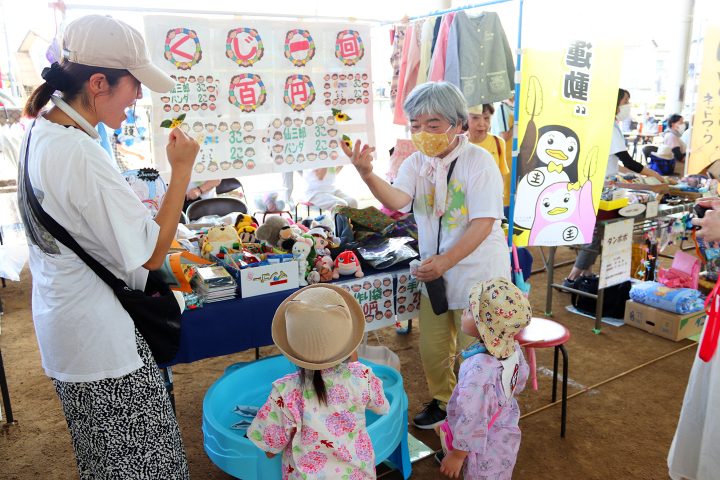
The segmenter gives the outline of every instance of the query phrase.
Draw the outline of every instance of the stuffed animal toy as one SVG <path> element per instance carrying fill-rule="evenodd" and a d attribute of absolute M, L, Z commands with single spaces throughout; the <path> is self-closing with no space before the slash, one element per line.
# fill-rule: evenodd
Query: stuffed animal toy
<path fill-rule="evenodd" d="M 228 250 L 238 250 L 241 246 L 241 241 L 236 231 L 232 226 L 222 225 L 210 228 L 203 238 L 202 245 L 202 256 L 208 258 L 212 255 L 217 255 L 222 247 Z"/>
<path fill-rule="evenodd" d="M 248 214 L 239 213 L 236 218 L 235 225 L 236 230 L 240 231 L 241 228 L 245 226 L 252 226 L 256 228 L 258 227 L 259 223 L 256 218 Z"/>
<path fill-rule="evenodd" d="M 314 258 L 314 239 L 308 235 L 299 237 L 298 237 L 292 247 L 292 253 L 295 260 L 298 261 L 299 275 L 299 285 L 304 286 L 308 285 L 307 277 L 313 264 Z"/>
<path fill-rule="evenodd" d="M 314 238 L 315 244 L 315 250 L 318 255 L 330 255 L 330 251 L 328 247 L 329 244 L 327 231 L 323 228 L 319 227 L 315 227 L 307 232 Z"/>
<path fill-rule="evenodd" d="M 364 276 L 358 259 L 354 252 L 350 250 L 346 250 L 338 255 L 335 261 L 335 269 L 333 273 L 333 278 L 338 279 L 340 275 L 350 275 L 354 274 L 355 277 L 360 278 Z"/>
<path fill-rule="evenodd" d="M 333 277 L 333 270 L 334 264 L 331 256 L 325 255 L 318 255 L 315 261 L 314 269 L 319 275 L 319 282 L 328 282 L 332 281 Z"/>
<path fill-rule="evenodd" d="M 289 227 L 288 220 L 280 216 L 271 216 L 260 226 L 256 230 L 255 235 L 257 239 L 273 247 L 278 247 L 281 240 L 280 233 L 283 228 Z"/>
<path fill-rule="evenodd" d="M 238 234 L 240 239 L 243 244 L 252 243 L 257 243 L 256 232 L 256 227 L 249 225 L 244 225 L 237 229 Z"/>
<path fill-rule="evenodd" d="M 265 212 L 278 212 L 286 210 L 286 203 L 283 201 L 278 199 L 279 194 L 276 192 L 270 192 L 255 197 L 255 205 L 260 211 Z"/>

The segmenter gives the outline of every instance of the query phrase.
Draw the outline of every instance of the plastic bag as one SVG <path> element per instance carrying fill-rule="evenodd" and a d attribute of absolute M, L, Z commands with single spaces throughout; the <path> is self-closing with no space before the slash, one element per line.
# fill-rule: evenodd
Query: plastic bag
<path fill-rule="evenodd" d="M 359 357 L 370 361 L 377 364 L 388 366 L 400 372 L 401 368 L 401 364 L 398 355 L 385 346 L 374 346 L 361 343 L 357 350 L 357 351 Z"/>
<path fill-rule="evenodd" d="M 366 263 L 375 269 L 380 270 L 385 269 L 402 262 L 408 262 L 419 256 L 418 252 L 406 244 L 415 240 L 410 237 L 397 237 L 388 239 L 376 246 L 361 246 L 357 247 L 357 251 Z"/>

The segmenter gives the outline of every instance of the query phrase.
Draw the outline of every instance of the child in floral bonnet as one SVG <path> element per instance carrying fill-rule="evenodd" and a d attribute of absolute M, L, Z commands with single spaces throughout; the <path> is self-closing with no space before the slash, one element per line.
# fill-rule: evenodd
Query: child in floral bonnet
<path fill-rule="evenodd" d="M 524 389 L 529 370 L 515 336 L 523 328 L 529 324 L 532 314 L 529 302 L 521 290 L 507 280 L 498 278 L 475 284 L 469 293 L 469 307 L 464 311 L 461 326 L 463 332 L 477 338 L 479 342 L 467 348 L 462 354 L 465 359 L 460 368 L 459 379 L 448 404 L 446 422 L 439 427 L 445 453 L 440 471 L 452 478 L 458 478 L 461 471 L 464 479 L 511 479 L 520 443 L 521 434 L 518 424 L 520 414 L 515 395 Z"/>

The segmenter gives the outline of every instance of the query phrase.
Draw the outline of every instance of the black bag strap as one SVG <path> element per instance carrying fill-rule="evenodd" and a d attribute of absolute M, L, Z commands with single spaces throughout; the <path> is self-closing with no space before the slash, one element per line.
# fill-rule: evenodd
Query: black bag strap
<path fill-rule="evenodd" d="M 457 158 L 452 161 L 448 170 L 447 178 L 448 192 L 449 190 L 449 183 L 457 161 Z M 439 217 L 438 231 L 437 248 L 436 254 L 440 255 L 439 254 L 440 244 L 441 224 L 444 214 Z"/>
<path fill-rule="evenodd" d="M 113 289 L 127 287 L 124 281 L 118 278 L 111 272 L 86 252 L 69 233 L 69 232 L 44 211 L 35 194 L 32 185 L 30 181 L 28 168 L 29 148 L 31 140 L 32 132 L 35 123 L 34 121 L 28 134 L 24 162 L 23 180 L 28 202 L 35 216 L 44 228 L 57 240 L 70 249 L 84 261 L 90 269 L 94 271 L 108 286 Z"/>

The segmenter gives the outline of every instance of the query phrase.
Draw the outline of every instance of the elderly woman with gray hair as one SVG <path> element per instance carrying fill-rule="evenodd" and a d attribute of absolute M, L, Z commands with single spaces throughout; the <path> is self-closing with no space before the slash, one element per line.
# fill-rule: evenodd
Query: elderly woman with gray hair
<path fill-rule="evenodd" d="M 410 120 L 412 140 L 418 150 L 405 161 L 400 168 L 395 182 L 391 185 L 373 172 L 372 157 L 375 148 L 356 142 L 352 150 L 343 145 L 343 149 L 375 197 L 387 208 L 397 210 L 412 208 L 418 228 L 419 246 L 422 262 L 416 273 L 417 279 L 434 288 L 424 288 L 420 306 L 420 353 L 432 399 L 414 419 L 415 426 L 422 429 L 431 429 L 446 419 L 445 407 L 457 382 L 451 359 L 474 340 L 460 331 L 461 316 L 468 300 L 469 287 L 479 281 L 500 277 L 510 279 L 510 266 L 507 243 L 499 222 L 503 217 L 503 178 L 493 158 L 486 150 L 471 144 L 462 132 L 468 118 L 467 105 L 460 91 L 448 82 L 429 82 L 418 86 L 410 93 L 404 104 L 405 113 Z M 444 312 L 428 296 L 436 297 L 438 290 L 447 297 L 447 306 Z"/>

